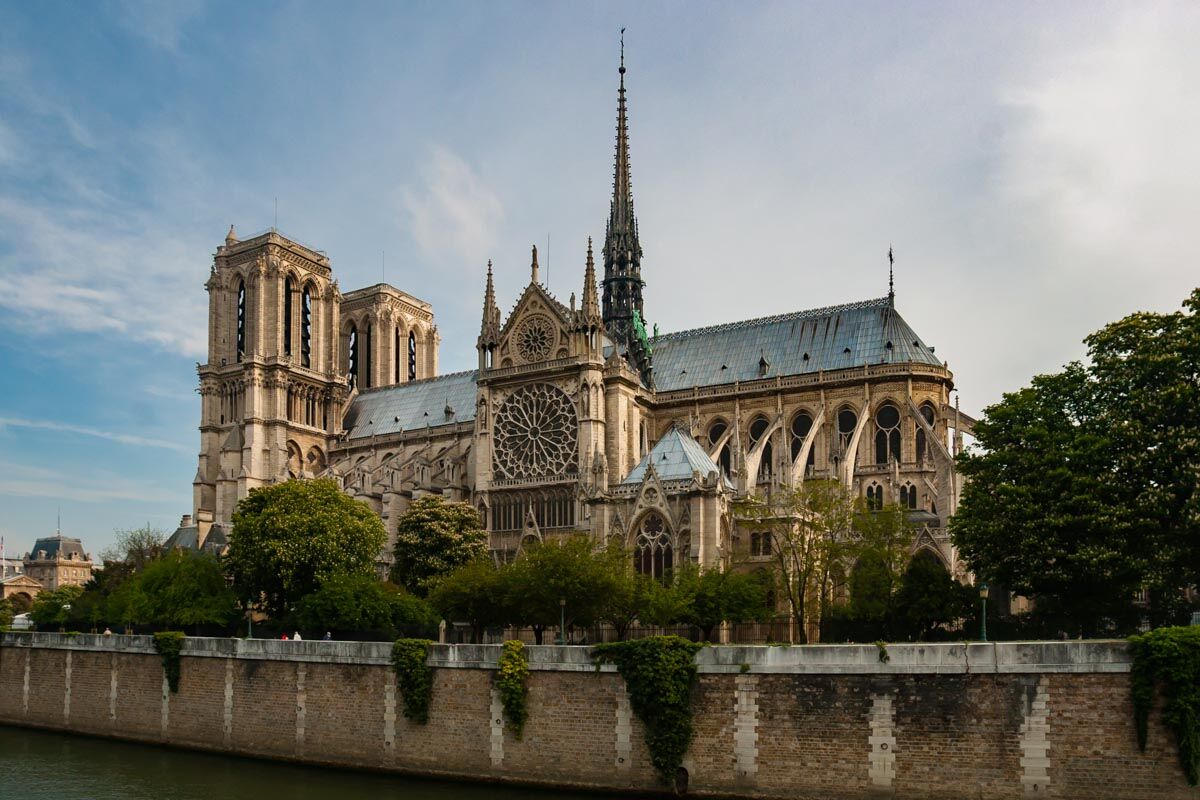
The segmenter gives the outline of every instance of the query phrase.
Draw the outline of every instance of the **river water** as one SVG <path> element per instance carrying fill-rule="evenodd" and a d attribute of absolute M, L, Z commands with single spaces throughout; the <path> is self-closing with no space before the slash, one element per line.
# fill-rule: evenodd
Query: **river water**
<path fill-rule="evenodd" d="M 472 784 L 288 764 L 33 730 L 0 726 L 0 798 L 18 800 L 275 800 L 383 800 L 388 797 L 409 800 L 596 800 L 601 795 L 515 788 L 496 784 Z"/>

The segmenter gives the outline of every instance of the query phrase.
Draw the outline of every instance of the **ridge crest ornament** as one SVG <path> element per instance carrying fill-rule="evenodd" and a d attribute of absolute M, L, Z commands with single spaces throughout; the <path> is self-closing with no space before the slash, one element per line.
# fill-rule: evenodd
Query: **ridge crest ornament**
<path fill-rule="evenodd" d="M 577 418 L 573 402 L 567 394 L 553 385 L 543 383 L 521 387 L 506 399 L 495 416 L 494 433 L 494 467 L 505 479 L 540 478 L 577 472 Z"/>

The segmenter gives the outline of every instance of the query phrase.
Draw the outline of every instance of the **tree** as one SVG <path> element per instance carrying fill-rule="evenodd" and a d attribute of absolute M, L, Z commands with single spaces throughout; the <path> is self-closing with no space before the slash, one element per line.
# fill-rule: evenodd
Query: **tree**
<path fill-rule="evenodd" d="M 152 561 L 160 557 L 163 552 L 163 546 L 167 538 L 165 533 L 147 523 L 146 525 L 135 529 L 118 529 L 114 531 L 115 540 L 113 545 L 101 551 L 101 561 L 107 565 L 120 564 L 128 565 L 134 572 L 139 571 Z"/>
<path fill-rule="evenodd" d="M 146 599 L 146 607 L 150 621 L 172 628 L 185 628 L 206 625 L 227 625 L 236 615 L 236 597 L 227 584 L 216 558 L 208 554 L 175 550 L 150 563 L 133 579 Z"/>
<path fill-rule="evenodd" d="M 980 449 L 960 455 L 960 471 L 969 479 L 952 526 L 953 537 L 970 566 L 984 580 L 996 580 L 1034 600 L 1036 616 L 1059 619 L 1064 630 L 1090 635 L 1130 628 L 1138 621 L 1132 598 L 1146 588 L 1152 624 L 1181 619 L 1186 609 L 1185 590 L 1200 583 L 1200 373 L 1200 289 L 1183 303 L 1183 310 L 1168 314 L 1134 313 L 1087 337 L 1088 363 L 1069 363 L 1059 374 L 1036 376 L 1028 387 L 1004 396 L 974 429 Z"/>
<path fill-rule="evenodd" d="M 26 613 L 30 611 L 33 601 L 28 595 L 23 593 L 10 596 L 7 601 L 11 604 L 14 615 Z"/>
<path fill-rule="evenodd" d="M 619 640 L 625 640 L 634 621 L 645 616 L 655 590 L 661 585 L 651 576 L 636 572 L 632 567 L 632 552 L 614 542 L 596 556 L 598 569 L 602 572 L 602 579 L 607 587 L 597 614 L 598 620 L 612 625 Z"/>
<path fill-rule="evenodd" d="M 297 606 L 297 618 L 302 628 L 313 631 L 330 631 L 340 638 L 365 635 L 386 640 L 395 640 L 399 626 L 420 625 L 437 625 L 437 619 L 428 605 L 393 585 L 383 583 L 371 576 L 357 575 L 341 575 L 328 580 L 315 592 L 301 599 Z"/>
<path fill-rule="evenodd" d="M 11 625 L 14 617 L 14 611 L 13 606 L 8 598 L 0 598 L 0 629 L 6 629 Z"/>
<path fill-rule="evenodd" d="M 488 556 L 481 556 L 461 566 L 439 580 L 429 596 L 429 602 L 447 621 L 470 623 L 474 642 L 480 641 L 483 630 L 488 627 L 503 625 L 512 621 L 513 615 L 509 606 L 509 598 L 519 593 L 518 587 L 510 587 L 506 568 L 499 568 Z"/>
<path fill-rule="evenodd" d="M 438 495 L 426 495 L 415 500 L 399 519 L 391 574 L 393 582 L 420 596 L 427 595 L 438 578 L 449 573 L 456 568 L 486 554 L 488 538 L 477 510 L 467 503 L 448 502 Z"/>
<path fill-rule="evenodd" d="M 977 595 L 974 588 L 960 583 L 953 578 L 938 558 L 927 551 L 922 549 L 911 561 L 903 574 L 894 602 L 895 628 L 907 638 L 921 641 L 928 640 L 941 626 L 953 624 L 971 616 Z"/>
<path fill-rule="evenodd" d="M 567 627 L 592 625 L 599 617 L 610 586 L 607 573 L 600 568 L 592 550 L 592 543 L 585 537 L 570 538 L 532 545 L 506 569 L 507 605 L 511 608 L 515 623 L 532 627 L 537 644 L 542 644 L 542 634 L 547 627 L 556 627 L 564 619 Z"/>
<path fill-rule="evenodd" d="M 668 589 L 676 598 L 664 607 L 672 609 L 670 622 L 678 622 L 697 628 L 703 640 L 711 640 L 715 628 L 723 622 L 741 622 L 768 618 L 772 610 L 767 603 L 769 585 L 756 575 L 729 570 L 703 569 L 691 562 L 684 562 L 674 571 L 672 583 Z"/>
<path fill-rule="evenodd" d="M 67 585 L 51 591 L 44 591 L 38 594 L 29 613 L 32 620 L 40 627 L 56 626 L 61 630 L 70 617 L 74 604 L 82 593 L 83 587 L 75 585 Z"/>
<path fill-rule="evenodd" d="M 819 620 L 836 568 L 848 561 L 854 545 L 853 526 L 856 509 L 855 500 L 841 484 L 827 480 L 808 480 L 793 489 L 781 488 L 765 498 L 753 496 L 738 503 L 736 508 L 740 523 L 749 528 L 769 532 L 772 538 L 772 555 L 774 559 L 777 585 L 786 598 L 793 621 L 793 637 L 804 643 L 808 640 L 806 625 L 810 617 Z"/>
<path fill-rule="evenodd" d="M 375 562 L 387 537 L 381 520 L 367 506 L 345 495 L 333 479 L 293 480 L 252 490 L 236 507 L 225 564 L 237 596 L 244 604 L 261 604 L 273 617 L 280 618 L 301 598 L 316 591 L 326 581 L 344 575 L 373 575 Z"/>

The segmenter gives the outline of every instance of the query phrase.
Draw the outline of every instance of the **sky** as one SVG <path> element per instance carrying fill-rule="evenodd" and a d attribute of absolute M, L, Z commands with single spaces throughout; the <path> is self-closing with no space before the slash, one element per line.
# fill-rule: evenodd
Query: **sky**
<path fill-rule="evenodd" d="M 587 236 L 602 240 L 611 191 L 619 29 L 625 27 L 633 185 L 644 255 L 646 317 L 664 332 L 881 296 L 887 293 L 887 250 L 894 247 L 897 308 L 954 371 L 963 409 L 973 413 L 1084 353 L 1085 335 L 1135 310 L 1171 312 L 1200 281 L 1188 252 L 1200 212 L 1200 5 L 1193 3 L 701 3 L 208 2 L 193 0 L 34 3 L 0 0 L 0 532 L 11 556 L 60 526 L 98 554 L 117 530 L 148 524 L 170 532 L 189 511 L 199 442 L 195 363 L 205 360 L 207 271 L 231 223 L 243 237 L 272 227 L 329 255 L 343 291 L 385 280 L 433 304 L 442 338 L 441 371 L 473 368 L 486 260 L 493 259 L 501 308 L 507 312 L 528 280 L 529 246 L 540 246 L 543 279 L 561 299 L 581 290 Z"/>

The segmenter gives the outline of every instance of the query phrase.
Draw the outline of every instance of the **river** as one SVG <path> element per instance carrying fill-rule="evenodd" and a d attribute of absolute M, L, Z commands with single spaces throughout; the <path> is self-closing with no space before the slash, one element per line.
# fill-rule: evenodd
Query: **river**
<path fill-rule="evenodd" d="M 304 766 L 27 729 L 0 726 L 0 798 L 19 800 L 275 800 L 382 800 L 387 797 L 408 800 L 596 800 L 600 795 L 517 788 L 503 785 L 462 783 L 384 774 Z"/>

